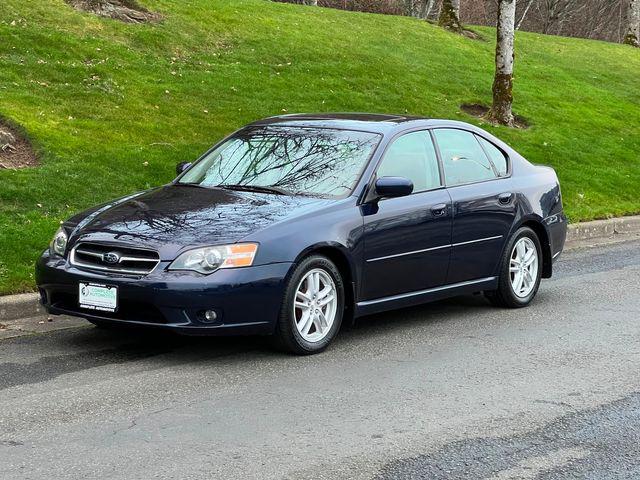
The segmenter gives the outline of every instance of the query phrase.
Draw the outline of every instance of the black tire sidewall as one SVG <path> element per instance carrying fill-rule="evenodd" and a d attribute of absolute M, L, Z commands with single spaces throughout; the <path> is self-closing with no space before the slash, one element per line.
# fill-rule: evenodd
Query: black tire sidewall
<path fill-rule="evenodd" d="M 305 258 L 298 264 L 287 281 L 276 334 L 280 337 L 281 342 L 286 349 L 299 354 L 309 354 L 318 353 L 326 349 L 337 333 L 340 328 L 344 312 L 344 285 L 341 274 L 333 262 L 326 257 L 318 255 Z M 335 284 L 338 301 L 336 317 L 328 334 L 321 340 L 317 342 L 310 342 L 304 339 L 298 331 L 293 313 L 293 305 L 297 288 L 304 275 L 312 269 L 322 269 L 331 277 Z"/>

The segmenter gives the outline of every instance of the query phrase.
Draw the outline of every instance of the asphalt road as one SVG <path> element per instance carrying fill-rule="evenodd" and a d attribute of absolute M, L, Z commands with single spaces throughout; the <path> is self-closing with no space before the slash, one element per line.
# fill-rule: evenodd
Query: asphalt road
<path fill-rule="evenodd" d="M 635 242 L 565 254 L 553 279 L 544 282 L 535 304 L 519 312 L 492 308 L 480 297 L 467 297 L 364 319 L 355 328 L 342 332 L 334 347 L 322 355 L 300 358 L 271 352 L 260 339 L 199 339 L 128 333 L 118 334 L 87 327 L 0 341 L 0 479 L 266 479 L 270 478 L 429 479 L 617 479 L 640 478 L 640 243 Z"/>

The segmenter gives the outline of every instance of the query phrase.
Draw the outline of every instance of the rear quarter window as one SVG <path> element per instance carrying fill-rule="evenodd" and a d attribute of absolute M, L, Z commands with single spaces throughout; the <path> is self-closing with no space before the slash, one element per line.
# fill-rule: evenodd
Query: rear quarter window
<path fill-rule="evenodd" d="M 482 145 L 490 159 L 494 165 L 500 177 L 507 176 L 508 172 L 508 161 L 506 156 L 503 152 L 490 142 L 481 137 L 477 136 L 478 140 Z"/>

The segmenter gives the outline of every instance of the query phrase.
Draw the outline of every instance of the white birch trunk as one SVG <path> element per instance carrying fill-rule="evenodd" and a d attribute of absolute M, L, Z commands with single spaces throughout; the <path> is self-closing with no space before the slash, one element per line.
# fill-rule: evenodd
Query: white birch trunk
<path fill-rule="evenodd" d="M 490 119 L 497 123 L 513 126 L 514 120 L 512 109 L 513 96 L 512 92 L 514 64 L 515 15 L 516 11 L 516 0 L 499 0 L 499 6 L 497 28 L 497 37 L 495 61 L 496 69 L 493 87 L 493 105 L 489 115 Z"/>
<path fill-rule="evenodd" d="M 451 0 L 451 5 L 458 21 L 460 20 L 460 0 Z"/>
<path fill-rule="evenodd" d="M 463 30 L 459 17 L 460 4 L 460 0 L 443 0 L 438 23 L 440 26 L 453 31 L 461 33 Z"/>
<path fill-rule="evenodd" d="M 422 10 L 420 16 L 423 19 L 428 19 L 430 16 L 434 8 L 436 1 L 437 0 L 428 0 L 424 1 Z"/>
<path fill-rule="evenodd" d="M 629 5 L 628 10 L 627 19 L 628 25 L 626 34 L 624 39 L 624 43 L 637 47 L 640 47 L 640 0 L 628 0 Z"/>

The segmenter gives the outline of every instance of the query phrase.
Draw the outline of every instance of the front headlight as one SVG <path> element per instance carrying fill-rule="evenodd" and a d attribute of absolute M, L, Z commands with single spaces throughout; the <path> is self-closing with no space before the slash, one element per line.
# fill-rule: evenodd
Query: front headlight
<path fill-rule="evenodd" d="M 219 269 L 251 266 L 257 251 L 258 245 L 253 243 L 245 243 L 243 244 L 236 244 L 198 248 L 184 252 L 169 265 L 168 270 L 188 270 L 198 272 L 204 274 L 209 274 Z"/>
<path fill-rule="evenodd" d="M 65 231 L 61 226 L 58 230 L 54 236 L 50 244 L 50 254 L 55 255 L 64 256 L 66 250 L 68 238 Z"/>

